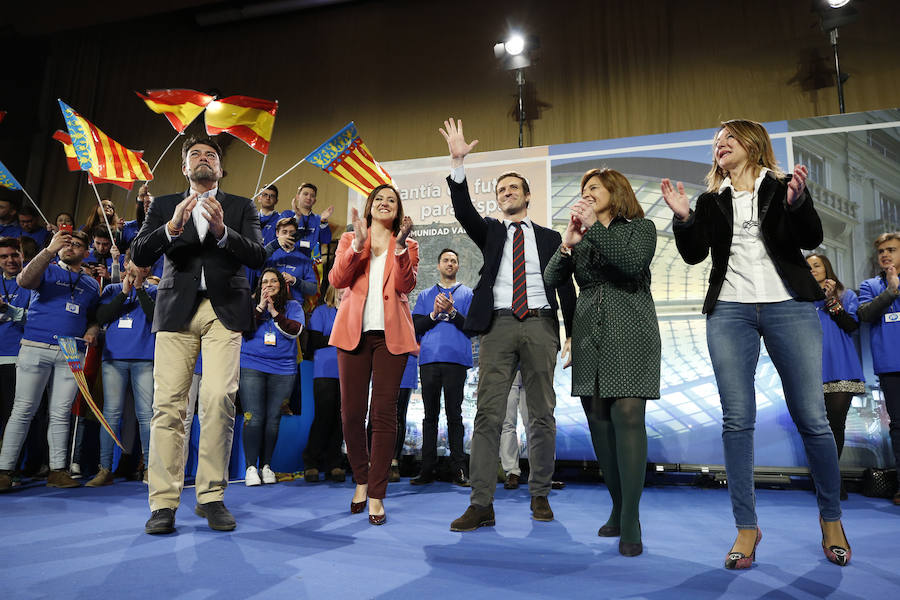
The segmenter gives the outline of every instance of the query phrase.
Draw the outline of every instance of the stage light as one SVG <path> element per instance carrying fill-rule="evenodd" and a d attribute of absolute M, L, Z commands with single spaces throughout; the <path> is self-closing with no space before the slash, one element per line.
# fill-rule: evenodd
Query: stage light
<path fill-rule="evenodd" d="M 525 39 L 521 35 L 513 34 L 504 44 L 504 48 L 509 55 L 514 56 L 521 54 L 525 48 Z"/>
<path fill-rule="evenodd" d="M 842 7 L 846 5 L 851 1 L 849 0 L 827 0 L 829 6 L 834 9 Z"/>

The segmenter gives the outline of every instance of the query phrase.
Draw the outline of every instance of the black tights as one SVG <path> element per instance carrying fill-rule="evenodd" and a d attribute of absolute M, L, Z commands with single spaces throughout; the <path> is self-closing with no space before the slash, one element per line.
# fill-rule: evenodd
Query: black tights
<path fill-rule="evenodd" d="M 845 428 L 846 420 L 853 394 L 849 392 L 833 392 L 824 394 L 827 418 L 834 437 L 837 448 L 838 456 L 840 458 L 844 445 L 845 437 Z"/>

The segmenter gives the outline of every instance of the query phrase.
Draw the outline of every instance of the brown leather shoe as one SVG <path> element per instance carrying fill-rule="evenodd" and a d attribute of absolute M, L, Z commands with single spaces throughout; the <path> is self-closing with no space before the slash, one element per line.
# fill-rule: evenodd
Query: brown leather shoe
<path fill-rule="evenodd" d="M 332 482 L 346 482 L 346 473 L 344 469 L 337 467 L 330 470 L 329 477 Z"/>
<path fill-rule="evenodd" d="M 549 504 L 549 502 L 546 496 L 533 496 L 531 499 L 531 508 L 533 515 L 532 514 L 534 520 L 547 522 L 553 520 L 554 516 Z"/>
<path fill-rule="evenodd" d="M 7 490 L 11 488 L 13 484 L 12 477 L 10 472 L 4 472 L 0 471 L 0 491 Z"/>
<path fill-rule="evenodd" d="M 113 474 L 110 469 L 105 468 L 101 468 L 94 478 L 89 481 L 84 485 L 87 487 L 100 487 L 114 484 Z"/>
<path fill-rule="evenodd" d="M 472 531 L 480 527 L 495 526 L 495 517 L 492 504 L 485 507 L 471 505 L 467 508 L 463 515 L 452 522 L 450 526 L 450 530 L 459 532 Z"/>
<path fill-rule="evenodd" d="M 319 482 L 319 473 L 318 469 L 313 468 L 309 468 L 304 470 L 304 481 L 308 483 L 315 483 Z"/>
<path fill-rule="evenodd" d="M 82 486 L 79 482 L 73 479 L 65 469 L 59 469 L 55 470 L 51 470 L 47 478 L 47 487 L 66 488 L 76 488 Z"/>
<path fill-rule="evenodd" d="M 514 489 L 518 489 L 520 484 L 520 480 L 518 475 L 511 473 L 507 477 L 504 484 L 504 488 L 510 490 Z"/>

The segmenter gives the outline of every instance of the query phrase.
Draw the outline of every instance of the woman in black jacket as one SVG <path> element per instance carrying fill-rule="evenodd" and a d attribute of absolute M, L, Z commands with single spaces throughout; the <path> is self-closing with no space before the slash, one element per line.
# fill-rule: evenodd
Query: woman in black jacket
<path fill-rule="evenodd" d="M 663 197 L 674 213 L 673 229 L 678 250 L 688 264 L 698 264 L 712 254 L 712 269 L 703 311 L 707 316 L 707 340 L 723 411 L 723 440 L 726 471 L 738 536 L 726 559 L 725 568 L 742 569 L 751 567 L 761 535 L 757 522 L 753 484 L 753 440 L 756 412 L 754 377 L 762 338 L 782 381 L 786 403 L 801 436 L 816 489 L 824 554 L 831 562 L 843 566 L 850 562 L 850 548 L 843 531 L 839 496 L 840 480 L 836 447 L 825 413 L 821 382 L 822 332 L 813 302 L 824 297 L 800 250 L 816 248 L 823 240 L 822 226 L 806 187 L 807 168 L 797 165 L 790 176 L 779 171 L 768 133 L 761 124 L 743 119 L 724 122 L 713 140 L 713 165 L 707 176 L 708 190 L 699 197 L 694 211 L 681 183 L 675 187 L 667 178 L 662 181 Z"/>

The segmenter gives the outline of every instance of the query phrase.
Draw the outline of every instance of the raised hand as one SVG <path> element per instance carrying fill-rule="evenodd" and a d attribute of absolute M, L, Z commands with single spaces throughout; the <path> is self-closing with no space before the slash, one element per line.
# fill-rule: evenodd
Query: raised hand
<path fill-rule="evenodd" d="M 411 232 L 413 227 L 413 220 L 408 216 L 404 216 L 400 227 L 400 231 L 397 237 L 396 244 L 397 249 L 401 251 L 405 248 L 405 243 Z"/>
<path fill-rule="evenodd" d="M 57 231 L 53 236 L 46 249 L 56 255 L 56 253 L 71 241 L 72 237 L 70 232 L 62 231 Z"/>
<path fill-rule="evenodd" d="M 806 181 L 808 174 L 808 169 L 802 165 L 795 165 L 793 172 L 793 176 L 789 182 L 788 187 L 786 200 L 788 205 L 791 206 L 803 193 L 806 187 Z"/>
<path fill-rule="evenodd" d="M 478 143 L 477 139 L 469 143 L 465 141 L 463 130 L 463 125 L 461 120 L 455 120 L 452 117 L 444 121 L 444 128 L 439 128 L 439 131 L 447 142 L 451 158 L 451 163 L 453 167 L 457 167 L 463 164 L 464 157 L 471 152 Z"/>
<path fill-rule="evenodd" d="M 368 230 L 366 220 L 361 217 L 358 210 L 355 208 L 351 208 L 351 222 L 353 226 L 354 234 L 354 249 L 359 252 L 364 246 L 368 236 Z"/>
<path fill-rule="evenodd" d="M 898 275 L 897 266 L 891 265 L 884 270 L 888 289 L 894 292 L 898 291 L 898 286 L 900 286 L 900 278 Z"/>
<path fill-rule="evenodd" d="M 825 292 L 827 299 L 836 298 L 836 281 L 829 279 L 827 279 L 823 282 L 822 287 Z"/>
<path fill-rule="evenodd" d="M 685 192 L 684 186 L 682 182 L 677 182 L 677 189 L 667 177 L 661 181 L 661 189 L 663 197 L 666 203 L 680 221 L 687 219 L 690 214 L 690 199 Z"/>
<path fill-rule="evenodd" d="M 596 222 L 597 218 L 592 204 L 582 199 L 577 201 L 573 206 L 571 212 L 572 219 L 580 223 L 582 233 L 588 229 Z"/>
<path fill-rule="evenodd" d="M 121 253 L 116 244 L 112 242 L 110 249 L 110 254 L 114 261 L 118 261 Z"/>
<path fill-rule="evenodd" d="M 322 221 L 326 221 L 330 218 L 334 211 L 334 206 L 330 206 L 324 210 L 321 214 L 320 217 Z"/>
<path fill-rule="evenodd" d="M 131 273 L 128 273 L 122 280 L 122 288 L 121 290 L 123 294 L 127 296 L 130 294 L 131 290 L 134 285 L 133 277 Z"/>

